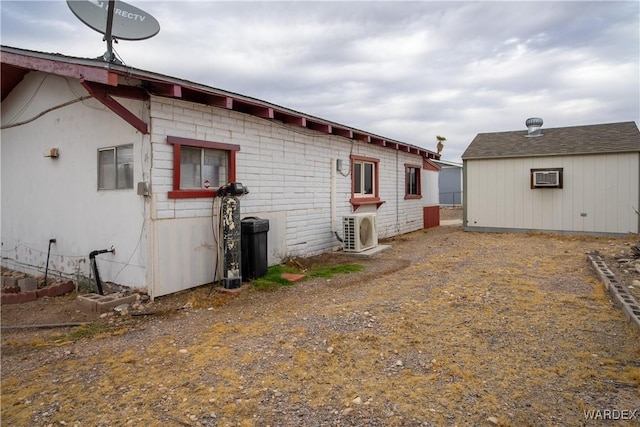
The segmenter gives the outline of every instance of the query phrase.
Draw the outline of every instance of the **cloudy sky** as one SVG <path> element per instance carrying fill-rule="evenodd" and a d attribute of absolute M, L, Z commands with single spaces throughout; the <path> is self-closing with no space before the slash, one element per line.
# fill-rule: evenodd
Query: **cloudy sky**
<path fill-rule="evenodd" d="M 526 117 L 543 117 L 545 128 L 625 121 L 640 122 L 640 1 L 437 2 L 433 1 L 298 1 L 288 2 L 164 1 L 130 0 L 126 2 L 154 15 L 162 28 L 155 37 L 141 41 L 120 41 L 114 49 L 125 64 L 249 96 L 389 138 L 436 150 L 436 135 L 447 137 L 442 159 L 456 161 L 477 133 L 524 129 Z M 79 21 L 63 0 L 37 1 L 0 1 L 2 45 L 89 58 L 100 56 L 107 50 L 101 35 Z"/>

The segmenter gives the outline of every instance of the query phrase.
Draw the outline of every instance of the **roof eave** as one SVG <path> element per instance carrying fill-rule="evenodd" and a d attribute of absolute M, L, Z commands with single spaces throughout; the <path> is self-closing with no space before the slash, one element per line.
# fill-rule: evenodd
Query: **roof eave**
<path fill-rule="evenodd" d="M 44 72 L 77 79 L 82 82 L 91 82 L 104 86 L 105 93 L 119 86 L 126 86 L 119 82 L 119 77 L 124 77 L 127 81 L 136 80 L 140 81 L 140 87 L 148 93 L 156 96 L 173 98 L 236 111 L 269 120 L 277 120 L 288 125 L 298 126 L 325 133 L 417 155 L 425 159 L 440 159 L 440 154 L 421 147 L 382 137 L 378 135 L 308 115 L 254 98 L 159 74 L 122 65 L 91 59 L 86 59 L 26 50 L 2 46 L 1 62 L 17 69 Z M 6 96 L 6 88 L 3 88 L 2 98 Z M 15 80 L 20 80 L 18 75 Z"/>

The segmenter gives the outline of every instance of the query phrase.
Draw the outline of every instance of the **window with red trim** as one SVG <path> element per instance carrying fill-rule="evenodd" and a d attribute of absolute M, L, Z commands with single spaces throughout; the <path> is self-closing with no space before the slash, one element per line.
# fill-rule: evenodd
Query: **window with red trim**
<path fill-rule="evenodd" d="M 405 164 L 405 199 L 418 199 L 422 198 L 421 191 L 421 168 L 419 165 Z"/>
<path fill-rule="evenodd" d="M 379 197 L 379 159 L 366 157 L 351 154 L 352 193 L 350 202 L 356 210 L 360 205 L 369 204 L 376 204 L 378 207 L 384 203 Z"/>
<path fill-rule="evenodd" d="M 173 190 L 168 193 L 168 198 L 187 198 L 214 197 L 218 188 L 224 184 L 236 181 L 236 152 L 240 150 L 240 146 L 236 145 L 179 137 L 167 136 L 167 142 L 173 145 Z"/>

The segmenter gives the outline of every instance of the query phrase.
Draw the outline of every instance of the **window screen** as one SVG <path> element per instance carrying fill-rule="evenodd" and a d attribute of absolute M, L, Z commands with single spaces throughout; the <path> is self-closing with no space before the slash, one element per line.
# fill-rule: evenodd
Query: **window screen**
<path fill-rule="evenodd" d="M 124 146 L 105 148 L 98 150 L 98 189 L 102 190 L 121 189 L 133 189 L 133 145 L 126 145 Z"/>

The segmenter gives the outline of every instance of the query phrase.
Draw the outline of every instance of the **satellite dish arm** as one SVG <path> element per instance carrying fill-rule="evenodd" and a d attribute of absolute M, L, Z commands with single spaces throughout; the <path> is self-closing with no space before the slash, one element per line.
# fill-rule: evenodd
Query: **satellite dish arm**
<path fill-rule="evenodd" d="M 108 10 L 107 17 L 107 23 L 106 27 L 105 38 L 107 45 L 106 60 L 109 62 L 113 62 L 115 58 L 113 54 L 112 42 L 113 42 L 112 32 L 114 12 L 115 10 L 115 0 L 109 0 Z"/>

